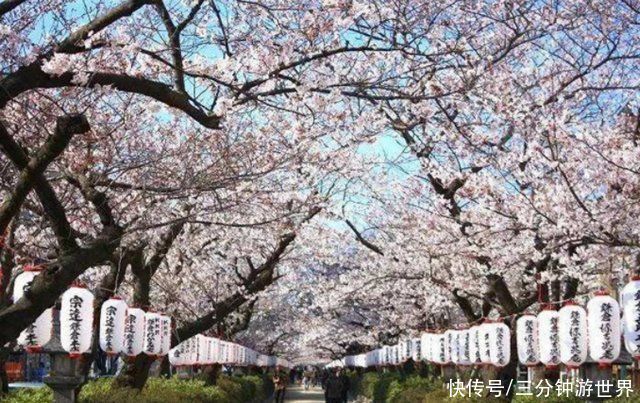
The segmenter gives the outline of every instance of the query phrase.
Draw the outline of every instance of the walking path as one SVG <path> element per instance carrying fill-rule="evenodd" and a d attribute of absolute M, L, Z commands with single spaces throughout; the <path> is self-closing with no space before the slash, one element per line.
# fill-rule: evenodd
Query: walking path
<path fill-rule="evenodd" d="M 305 403 L 320 402 L 324 402 L 324 395 L 323 391 L 320 387 L 312 388 L 306 390 L 301 386 L 296 385 L 288 387 L 285 398 L 285 402 L 290 403 Z"/>

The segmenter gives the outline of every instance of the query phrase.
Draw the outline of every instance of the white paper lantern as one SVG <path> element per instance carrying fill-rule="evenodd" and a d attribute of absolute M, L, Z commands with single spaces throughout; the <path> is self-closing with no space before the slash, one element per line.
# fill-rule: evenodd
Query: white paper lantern
<path fill-rule="evenodd" d="M 33 324 L 30 325 L 24 330 L 20 334 L 17 341 L 19 345 L 23 346 L 28 353 L 40 352 L 43 346 L 50 341 L 52 335 L 53 321 L 53 309 L 49 308 L 40 315 Z"/>
<path fill-rule="evenodd" d="M 448 339 L 450 361 L 457 366 L 460 362 L 459 355 L 459 330 L 448 330 L 445 334 Z M 449 331 L 448 336 L 446 335 Z"/>
<path fill-rule="evenodd" d="M 160 327 L 160 314 L 153 312 L 146 312 L 145 315 L 144 335 L 143 352 L 150 356 L 157 356 L 160 352 L 162 344 Z"/>
<path fill-rule="evenodd" d="M 553 367 L 557 366 L 561 363 L 560 350 L 559 325 L 559 314 L 557 311 L 549 309 L 545 309 L 538 314 L 538 324 L 539 358 L 541 363 L 548 367 Z"/>
<path fill-rule="evenodd" d="M 177 345 L 177 346 L 171 349 L 168 354 L 168 358 L 171 365 L 176 367 L 181 366 L 182 357 L 182 353 L 180 350 L 180 345 Z"/>
<path fill-rule="evenodd" d="M 127 308 L 127 304 L 120 298 L 114 297 L 109 299 L 102 304 L 100 316 L 100 327 L 99 340 L 100 348 L 108 355 L 115 355 L 122 352 L 123 348 L 125 324 Z"/>
<path fill-rule="evenodd" d="M 455 352 L 451 350 L 455 347 L 453 338 L 454 334 L 454 330 L 448 330 L 444 332 L 445 344 L 446 352 L 445 359 L 446 357 L 445 363 L 449 363 L 453 362 Z"/>
<path fill-rule="evenodd" d="M 386 355 L 385 351 L 384 346 L 379 349 L 378 350 L 378 355 L 377 364 L 382 366 L 386 365 Z"/>
<path fill-rule="evenodd" d="M 216 338 L 212 338 L 211 341 L 212 345 L 211 346 L 211 358 L 212 364 L 219 363 L 221 363 L 219 349 L 220 351 L 220 340 Z"/>
<path fill-rule="evenodd" d="M 212 363 L 211 360 L 211 338 L 204 336 L 203 335 L 203 340 L 204 348 L 203 348 L 201 353 L 203 357 L 202 360 L 202 364 L 205 365 L 209 365 Z"/>
<path fill-rule="evenodd" d="M 471 333 L 469 329 L 460 331 L 458 338 L 459 347 L 458 348 L 459 361 L 459 365 L 471 365 Z"/>
<path fill-rule="evenodd" d="M 559 337 L 561 361 L 569 368 L 577 368 L 586 361 L 588 349 L 587 338 L 587 314 L 583 307 L 571 304 L 567 304 L 559 310 Z"/>
<path fill-rule="evenodd" d="M 86 352 L 91 348 L 92 335 L 93 331 L 93 312 L 94 296 L 90 291 L 82 287 L 73 286 L 64 292 L 61 298 L 60 321 L 60 341 L 63 348 L 66 351 L 73 357 L 77 357 Z"/>
<path fill-rule="evenodd" d="M 480 326 L 472 326 L 469 330 L 469 353 L 470 363 L 474 365 L 481 364 L 482 362 L 481 356 L 480 354 L 481 348 L 480 333 L 479 335 Z"/>
<path fill-rule="evenodd" d="M 479 351 L 480 359 L 482 364 L 491 364 L 491 359 L 490 350 L 491 348 L 490 333 L 492 329 L 492 323 L 484 323 L 479 326 L 478 333 L 479 347 Z"/>
<path fill-rule="evenodd" d="M 196 365 L 198 356 L 197 355 L 197 345 L 195 336 L 190 338 L 185 341 L 185 346 L 184 365 L 191 366 Z"/>
<path fill-rule="evenodd" d="M 640 279 L 634 277 L 623 289 L 622 293 L 623 325 L 623 331 L 625 346 L 629 353 L 636 359 L 640 359 Z"/>
<path fill-rule="evenodd" d="M 628 301 L 639 298 L 636 296 L 640 290 L 640 276 L 632 276 L 630 280 L 620 292 L 620 306 L 624 307 Z"/>
<path fill-rule="evenodd" d="M 163 356 L 167 354 L 171 347 L 171 340 L 172 334 L 171 329 L 172 323 L 171 319 L 168 315 L 160 314 L 160 328 L 161 336 L 160 351 L 158 355 Z"/>
<path fill-rule="evenodd" d="M 420 343 L 421 354 L 422 360 L 430 362 L 432 361 L 431 346 L 431 334 L 429 333 L 423 333 L 421 336 L 421 345 Z"/>
<path fill-rule="evenodd" d="M 441 365 L 445 364 L 449 362 L 449 353 L 444 334 L 437 334 L 433 336 L 433 341 L 432 345 L 433 347 L 432 354 L 434 359 L 434 363 Z"/>
<path fill-rule="evenodd" d="M 125 327 L 124 331 L 123 346 L 122 352 L 126 355 L 131 357 L 136 356 L 143 351 L 145 327 L 145 313 L 142 309 L 136 308 L 128 308 L 126 314 Z"/>
<path fill-rule="evenodd" d="M 218 362 L 222 364 L 224 364 L 228 363 L 228 344 L 224 341 L 220 340 L 219 343 L 219 357 Z"/>
<path fill-rule="evenodd" d="M 611 364 L 620 355 L 620 333 L 621 329 L 620 324 L 620 308 L 618 302 L 611 297 L 603 293 L 597 293 L 595 297 L 590 300 L 587 305 L 587 317 L 589 337 L 589 352 L 592 359 L 601 364 Z"/>
<path fill-rule="evenodd" d="M 414 362 L 418 362 L 422 360 L 421 338 L 416 338 L 411 341 L 412 345 L 412 357 L 411 357 Z"/>
<path fill-rule="evenodd" d="M 509 327 L 503 323 L 492 323 L 489 333 L 490 339 L 490 354 L 491 364 L 492 364 L 498 367 L 505 367 L 510 361 L 511 347 L 511 332 Z"/>
<path fill-rule="evenodd" d="M 540 362 L 539 358 L 538 341 L 538 322 L 536 316 L 532 315 L 522 315 L 516 322 L 517 353 L 520 363 L 526 366 L 535 366 Z"/>

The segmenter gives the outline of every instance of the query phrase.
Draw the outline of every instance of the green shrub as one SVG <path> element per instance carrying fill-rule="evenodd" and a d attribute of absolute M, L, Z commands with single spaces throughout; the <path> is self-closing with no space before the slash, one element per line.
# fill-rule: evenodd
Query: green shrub
<path fill-rule="evenodd" d="M 378 373 L 369 372 L 364 375 L 361 381 L 360 394 L 364 396 L 369 399 L 373 399 L 374 394 L 375 386 L 378 381 L 379 377 Z"/>
<path fill-rule="evenodd" d="M 403 378 L 396 372 L 386 372 L 379 375 L 374 383 L 370 386 L 371 390 L 371 395 L 370 399 L 375 403 L 383 403 L 387 401 L 387 396 L 389 388 L 394 381 L 398 381 Z"/>
<path fill-rule="evenodd" d="M 53 395 L 52 391 L 48 388 L 38 388 L 36 389 L 21 389 L 10 393 L 9 396 L 4 398 L 4 400 L 0 397 L 0 401 L 10 403 L 32 403 L 51 402 L 53 399 Z"/>
<path fill-rule="evenodd" d="M 220 375 L 217 381 L 216 386 L 222 390 L 226 394 L 230 401 L 234 401 L 239 402 L 244 400 L 242 385 L 238 381 L 234 380 L 235 377 L 224 375 Z"/>
<path fill-rule="evenodd" d="M 110 378 L 101 379 L 89 382 L 82 388 L 79 398 L 80 403 L 163 403 L 167 402 L 176 403 L 219 403 L 260 402 L 270 395 L 265 395 L 265 381 L 261 376 L 232 377 L 223 375 L 218 380 L 219 384 L 215 386 L 207 386 L 203 380 L 186 380 L 175 378 L 168 379 L 160 378 L 150 378 L 142 391 L 115 386 L 114 379 Z M 22 389 L 12 393 L 2 401 L 9 403 L 43 403 L 52 401 L 52 392 L 48 387 L 36 389 Z"/>
<path fill-rule="evenodd" d="M 422 401 L 427 394 L 437 389 L 437 385 L 433 382 L 416 375 L 412 375 L 401 380 L 394 380 L 390 385 L 387 392 L 386 402 L 391 403 L 413 403 Z"/>

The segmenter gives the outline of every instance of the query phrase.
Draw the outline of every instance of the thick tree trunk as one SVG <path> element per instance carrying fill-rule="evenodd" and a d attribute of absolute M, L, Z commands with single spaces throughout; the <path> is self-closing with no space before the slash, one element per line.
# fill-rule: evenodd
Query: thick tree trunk
<path fill-rule="evenodd" d="M 160 375 L 162 377 L 166 378 L 170 378 L 171 376 L 171 366 L 169 361 L 168 356 L 164 356 L 164 357 L 161 362 Z"/>
<path fill-rule="evenodd" d="M 204 380 L 207 385 L 211 385 L 212 386 L 217 384 L 217 381 L 219 377 L 221 368 L 222 368 L 220 364 L 216 364 L 212 365 L 204 366 L 203 370 Z"/>
<path fill-rule="evenodd" d="M 149 376 L 149 371 L 154 360 L 142 353 L 126 364 L 126 366 L 117 379 L 118 386 L 134 388 L 140 390 L 144 387 Z"/>
<path fill-rule="evenodd" d="M 8 375 L 6 371 L 5 365 L 6 361 L 6 355 L 4 352 L 0 353 L 0 396 L 7 394 L 8 394 L 9 390 L 9 384 Z"/>

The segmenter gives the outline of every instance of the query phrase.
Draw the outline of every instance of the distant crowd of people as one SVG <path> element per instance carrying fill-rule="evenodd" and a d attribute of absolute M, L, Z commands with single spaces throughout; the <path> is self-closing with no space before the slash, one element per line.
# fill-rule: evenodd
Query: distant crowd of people
<path fill-rule="evenodd" d="M 348 399 L 348 393 L 350 386 L 350 380 L 342 368 L 334 368 L 333 370 L 308 368 L 304 368 L 292 369 L 288 374 L 280 369 L 277 369 L 273 377 L 273 381 L 275 389 L 275 403 L 280 403 L 284 402 L 286 391 L 288 384 L 299 384 L 303 386 L 305 390 L 316 388 L 319 384 L 324 391 L 326 403 L 347 403 Z"/>

